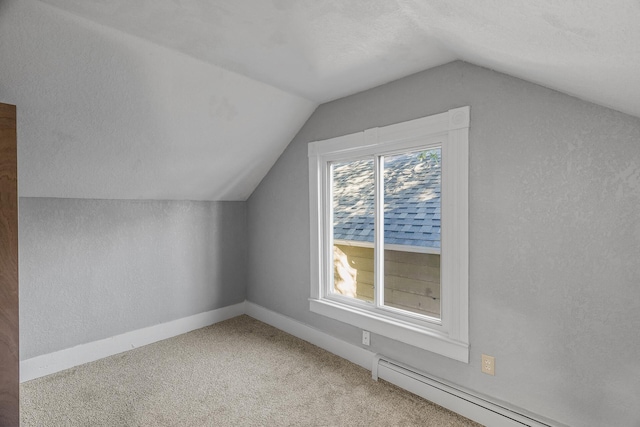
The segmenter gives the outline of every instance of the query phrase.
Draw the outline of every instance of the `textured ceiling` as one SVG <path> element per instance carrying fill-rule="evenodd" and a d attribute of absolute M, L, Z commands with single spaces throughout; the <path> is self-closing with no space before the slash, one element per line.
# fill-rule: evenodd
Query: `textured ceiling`
<path fill-rule="evenodd" d="M 640 0 L 488 0 L 480 1 L 458 0 L 191 0 L 43 0 L 48 3 L 98 22 L 181 51 L 198 58 L 318 102 L 323 102 L 363 90 L 414 72 L 459 59 L 494 69 L 635 115 L 640 117 Z"/>
<path fill-rule="evenodd" d="M 18 106 L 18 170 L 19 194 L 23 197 L 94 198 L 101 199 L 237 200 L 246 200 L 315 108 L 315 103 L 277 88 L 147 41 L 67 14 L 35 0 L 0 1 L 0 101 Z"/>
<path fill-rule="evenodd" d="M 640 117 L 640 0 L 483 0 L 137 0 L 0 0 L 0 101 L 18 104 L 19 160 L 19 189 L 21 196 L 132 199 L 246 200 L 317 105 L 459 58 Z"/>
<path fill-rule="evenodd" d="M 394 1 L 384 0 L 369 1 L 266 0 L 145 0 L 134 2 L 127 0 L 44 0 L 50 4 L 97 22 L 178 50 L 211 63 L 300 95 L 317 102 L 323 102 L 357 92 L 455 59 L 452 53 L 442 50 L 437 39 L 409 14 L 409 10 Z"/>

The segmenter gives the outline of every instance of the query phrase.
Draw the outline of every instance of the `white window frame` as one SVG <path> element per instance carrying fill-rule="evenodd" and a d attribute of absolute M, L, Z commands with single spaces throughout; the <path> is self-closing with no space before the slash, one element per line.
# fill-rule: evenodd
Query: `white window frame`
<path fill-rule="evenodd" d="M 387 250 L 427 254 L 435 254 L 439 255 L 441 252 L 440 248 L 436 248 L 419 246 L 415 246 L 395 244 L 385 244 L 383 249 Z M 334 239 L 334 244 L 338 245 L 358 247 L 365 248 L 374 248 L 374 243 L 366 241 L 347 240 L 341 239 Z"/>
<path fill-rule="evenodd" d="M 317 313 L 401 342 L 467 363 L 469 363 L 468 306 L 468 184 L 470 107 L 466 106 L 435 115 L 321 141 L 311 142 L 308 146 L 311 232 L 311 245 L 310 266 L 311 274 L 310 311 Z M 441 225 L 441 319 L 427 319 L 423 316 L 413 316 L 408 312 L 377 308 L 369 303 L 330 292 L 332 238 L 329 165 L 333 162 L 427 148 L 440 146 L 442 150 Z M 376 243 L 383 248 L 383 237 L 376 226 Z M 379 267 L 382 257 L 376 254 L 375 264 Z M 380 192 L 376 189 L 377 198 Z"/>

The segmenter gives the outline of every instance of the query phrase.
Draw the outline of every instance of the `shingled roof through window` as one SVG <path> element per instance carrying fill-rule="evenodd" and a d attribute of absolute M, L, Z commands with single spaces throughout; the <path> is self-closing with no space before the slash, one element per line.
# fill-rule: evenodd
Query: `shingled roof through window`
<path fill-rule="evenodd" d="M 384 224 L 385 244 L 405 245 L 436 248 L 440 248 L 441 185 L 440 149 L 385 157 L 384 184 L 385 189 Z M 374 242 L 374 176 L 373 159 L 345 162 L 338 162 L 333 164 L 334 239 L 367 242 Z"/>

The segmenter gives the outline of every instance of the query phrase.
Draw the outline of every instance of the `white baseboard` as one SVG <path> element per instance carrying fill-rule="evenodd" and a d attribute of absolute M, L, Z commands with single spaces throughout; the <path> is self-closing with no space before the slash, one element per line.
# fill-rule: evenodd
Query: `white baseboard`
<path fill-rule="evenodd" d="M 518 408 L 509 408 L 486 397 L 477 395 L 439 379 L 434 379 L 425 373 L 420 373 L 400 364 L 401 369 L 377 366 L 381 357 L 370 351 L 339 339 L 298 321 L 253 303 L 245 302 L 134 331 L 25 360 L 20 363 L 20 372 L 21 382 L 27 381 L 172 337 L 225 320 L 245 314 L 322 348 L 369 370 L 373 369 L 373 376 L 377 379 L 378 374 L 384 379 L 453 411 L 485 425 L 498 426 L 564 426 Z"/>
<path fill-rule="evenodd" d="M 372 371 L 374 377 L 377 381 L 379 372 L 381 378 L 450 410 L 484 425 L 500 427 L 567 427 L 562 424 L 552 421 L 516 407 L 508 407 L 503 403 L 493 402 L 487 397 L 471 393 L 453 384 L 440 380 L 435 381 L 426 374 L 422 374 L 422 379 L 411 378 L 408 372 L 412 369 L 405 366 L 404 370 L 382 369 L 377 368 L 380 356 L 370 351 L 341 340 L 291 318 L 280 314 L 246 300 L 246 309 L 245 314 L 322 348 L 330 352 Z"/>
<path fill-rule="evenodd" d="M 334 337 L 291 318 L 280 314 L 248 301 L 246 301 L 246 310 L 245 314 L 290 334 L 313 344 L 365 368 L 369 371 L 375 354 L 372 352 Z"/>
<path fill-rule="evenodd" d="M 241 315 L 245 313 L 245 302 L 237 304 L 183 318 L 153 326 L 136 330 L 119 335 L 24 360 L 20 364 L 20 381 L 24 382 L 116 354 L 192 331 L 225 320 Z"/>

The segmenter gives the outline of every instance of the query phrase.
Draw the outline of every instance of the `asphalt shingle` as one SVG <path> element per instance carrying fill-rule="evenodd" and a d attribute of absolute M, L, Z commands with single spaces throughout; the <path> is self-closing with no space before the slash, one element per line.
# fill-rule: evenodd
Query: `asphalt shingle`
<path fill-rule="evenodd" d="M 385 186 L 384 226 L 385 243 L 440 248 L 440 195 L 441 183 L 440 150 L 437 150 L 437 162 L 431 156 L 420 156 L 419 152 L 392 156 L 385 158 L 384 186 Z M 352 240 L 374 242 L 374 172 L 372 159 L 347 162 L 335 163 L 333 167 L 333 187 L 334 239 Z"/>

